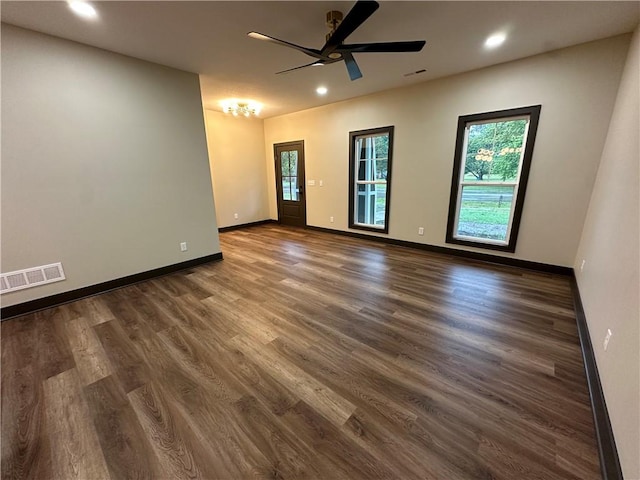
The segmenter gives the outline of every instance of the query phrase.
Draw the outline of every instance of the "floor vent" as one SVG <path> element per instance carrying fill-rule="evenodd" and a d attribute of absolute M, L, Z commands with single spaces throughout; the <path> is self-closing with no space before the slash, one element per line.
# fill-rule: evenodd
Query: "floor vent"
<path fill-rule="evenodd" d="M 0 293 L 5 293 L 55 282 L 65 280 L 65 275 L 61 263 L 57 263 L 48 265 L 22 270 L 0 274 Z"/>

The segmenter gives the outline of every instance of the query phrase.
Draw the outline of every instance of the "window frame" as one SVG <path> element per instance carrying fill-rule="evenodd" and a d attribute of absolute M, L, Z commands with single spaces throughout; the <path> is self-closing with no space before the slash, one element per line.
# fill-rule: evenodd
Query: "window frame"
<path fill-rule="evenodd" d="M 390 196 L 391 188 L 394 126 L 385 126 L 376 128 L 354 131 L 349 132 L 349 212 L 348 216 L 349 222 L 349 228 L 374 232 L 388 234 L 389 228 Z M 356 222 L 356 213 L 355 211 L 357 190 L 356 185 L 359 183 L 383 183 L 385 182 L 365 181 L 360 181 L 356 178 L 358 171 L 356 167 L 356 160 L 361 160 L 356 155 L 355 151 L 358 137 L 377 136 L 381 134 L 387 134 L 389 141 L 387 156 L 387 170 L 385 204 L 385 222 L 383 227 L 378 227 L 368 224 L 364 224 Z"/>
<path fill-rule="evenodd" d="M 468 246 L 506 252 L 515 252 L 526 191 L 541 109 L 541 105 L 531 106 L 460 116 L 458 122 L 448 216 L 446 236 L 446 243 Z M 520 117 L 527 117 L 529 121 L 522 157 L 515 182 L 477 182 L 479 184 L 488 186 L 495 185 L 514 186 L 514 198 L 510 215 L 511 222 L 507 227 L 507 238 L 505 242 L 474 237 L 456 236 L 463 186 L 469 184 L 475 184 L 476 182 L 465 182 L 462 170 L 465 163 L 465 157 L 468 136 L 466 131 L 469 125 L 481 123 L 489 123 L 493 120 L 505 120 L 516 119 Z"/>

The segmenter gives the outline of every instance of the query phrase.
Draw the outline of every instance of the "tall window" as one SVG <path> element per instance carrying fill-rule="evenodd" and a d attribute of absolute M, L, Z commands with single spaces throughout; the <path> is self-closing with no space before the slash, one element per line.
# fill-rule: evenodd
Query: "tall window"
<path fill-rule="evenodd" d="M 459 117 L 446 242 L 513 252 L 515 248 L 541 105 Z"/>
<path fill-rule="evenodd" d="M 374 129 L 350 132 L 350 179 L 349 228 L 368 230 L 388 233 L 390 186 L 393 143 L 393 126 Z"/>

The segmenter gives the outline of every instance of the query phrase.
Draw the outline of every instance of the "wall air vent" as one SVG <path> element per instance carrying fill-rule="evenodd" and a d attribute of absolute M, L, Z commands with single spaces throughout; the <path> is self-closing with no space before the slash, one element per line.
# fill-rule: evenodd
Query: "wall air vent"
<path fill-rule="evenodd" d="M 66 278 L 61 263 L 56 263 L 48 265 L 0 274 L 0 293 L 4 294 L 14 291 L 38 286 L 63 280 Z"/>

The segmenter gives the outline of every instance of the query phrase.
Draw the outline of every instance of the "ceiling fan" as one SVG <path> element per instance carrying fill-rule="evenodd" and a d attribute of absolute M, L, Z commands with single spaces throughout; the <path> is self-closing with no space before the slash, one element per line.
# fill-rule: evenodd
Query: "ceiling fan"
<path fill-rule="evenodd" d="M 248 37 L 268 41 L 276 44 L 298 50 L 314 58 L 314 62 L 282 71 L 276 74 L 284 73 L 308 67 L 332 64 L 340 61 L 344 61 L 350 77 L 352 81 L 362 77 L 362 74 L 354 58 L 353 53 L 382 53 L 405 52 L 420 52 L 427 41 L 410 41 L 352 44 L 343 44 L 344 40 L 350 35 L 374 13 L 379 7 L 378 1 L 358 0 L 343 20 L 342 12 L 333 11 L 327 12 L 327 24 L 332 30 L 327 34 L 325 45 L 319 50 L 305 47 L 291 43 L 257 32 L 249 32 Z"/>

